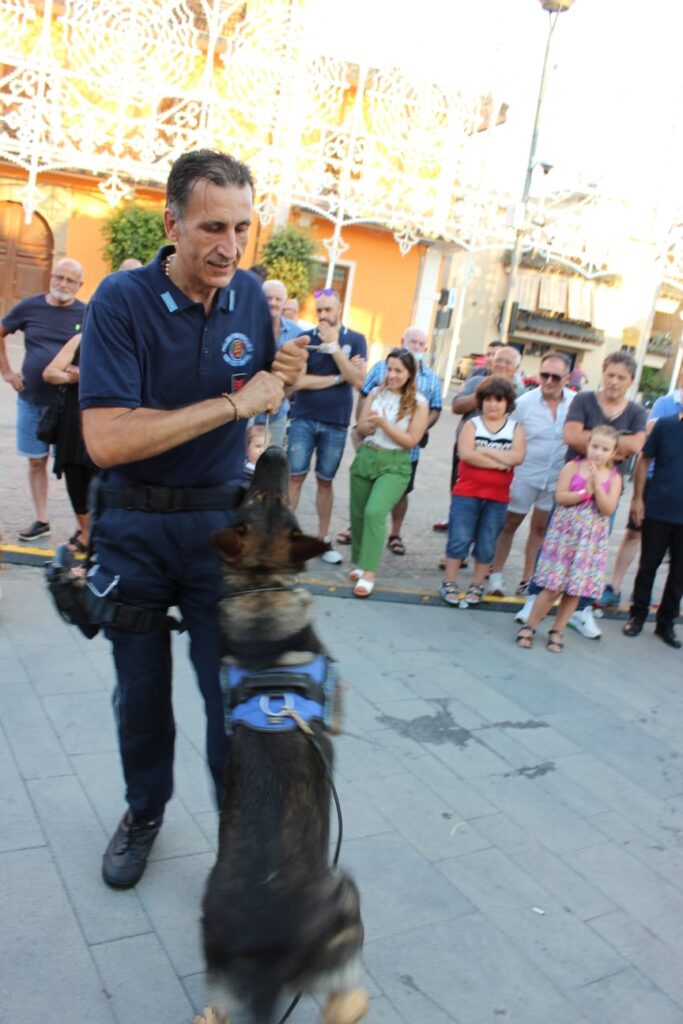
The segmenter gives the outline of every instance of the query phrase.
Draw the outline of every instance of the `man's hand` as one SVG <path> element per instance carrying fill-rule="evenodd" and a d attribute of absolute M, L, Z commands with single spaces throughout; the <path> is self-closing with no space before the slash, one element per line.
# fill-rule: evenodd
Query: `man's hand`
<path fill-rule="evenodd" d="M 334 327 L 325 321 L 321 321 L 318 326 L 318 336 L 323 344 L 335 346 L 338 345 L 339 335 L 339 327 Z"/>
<path fill-rule="evenodd" d="M 284 385 L 293 385 L 305 368 L 307 360 L 306 346 L 311 340 L 309 336 L 302 336 L 284 343 L 276 353 L 270 372 L 280 379 Z"/>
<path fill-rule="evenodd" d="M 637 526 L 641 526 L 644 518 L 644 502 L 642 498 L 633 497 L 630 506 L 630 520 Z"/>
<path fill-rule="evenodd" d="M 364 375 L 367 375 L 367 360 L 363 356 L 359 355 L 355 355 L 350 358 L 351 365 L 362 371 Z"/>
<path fill-rule="evenodd" d="M 4 375 L 4 380 L 12 386 L 16 392 L 21 392 L 24 387 L 24 383 L 23 376 L 19 373 L 11 372 Z"/>
<path fill-rule="evenodd" d="M 262 370 L 257 373 L 244 387 L 229 396 L 243 419 L 248 419 L 260 413 L 273 414 L 278 410 L 284 398 L 284 386 L 281 376 L 274 373 Z"/>

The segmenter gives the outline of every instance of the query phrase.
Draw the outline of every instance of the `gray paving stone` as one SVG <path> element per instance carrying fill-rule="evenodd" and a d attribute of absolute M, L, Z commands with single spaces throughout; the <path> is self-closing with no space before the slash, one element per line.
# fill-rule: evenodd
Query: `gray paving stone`
<path fill-rule="evenodd" d="M 103 882 L 101 875 L 101 860 L 108 838 L 96 816 L 77 778 L 72 775 L 58 778 L 39 780 L 28 783 L 29 791 L 66 889 L 88 943 L 100 943 L 149 931 L 151 926 L 134 891 L 114 891 Z"/>
<path fill-rule="evenodd" d="M 46 841 L 11 752 L 2 728 L 0 728 L 0 778 L 2 782 L 0 789 L 0 851 L 17 850 L 45 845 Z"/>
<path fill-rule="evenodd" d="M 449 798 L 450 794 L 447 790 L 438 796 L 411 774 L 404 774 L 381 779 L 371 779 L 358 785 L 370 798 L 376 807 L 381 808 L 383 817 L 390 821 L 395 830 L 430 861 L 441 860 L 445 858 L 486 848 L 490 843 L 471 824 L 460 818 Z"/>
<path fill-rule="evenodd" d="M 602 890 L 588 881 L 571 866 L 572 854 L 568 856 L 569 863 L 550 851 L 506 815 L 500 813 L 483 817 L 475 822 L 476 830 L 489 840 L 491 846 L 495 847 L 535 880 L 568 910 L 584 921 L 615 910 L 615 904 Z"/>
<path fill-rule="evenodd" d="M 589 845 L 600 844 L 603 835 L 585 819 L 574 813 L 537 784 L 542 778 L 514 776 L 495 779 L 482 779 L 478 783 L 484 794 L 519 825 L 527 830 L 533 837 L 555 853 L 566 853 Z"/>
<path fill-rule="evenodd" d="M 485 798 L 473 785 L 462 778 L 451 768 L 438 759 L 432 752 L 423 749 L 419 755 L 412 758 L 405 766 L 407 770 L 437 794 L 447 791 L 449 800 L 461 819 L 467 820 L 477 819 L 486 815 L 498 813 L 498 808 Z"/>
<path fill-rule="evenodd" d="M 0 691 L 0 719 L 22 778 L 39 778 L 73 773 L 71 765 L 40 702 L 29 689 L 23 687 L 10 689 L 3 687 Z"/>
<path fill-rule="evenodd" d="M 380 775 L 389 775 L 401 773 L 402 767 L 399 759 L 387 751 L 380 739 L 373 734 L 357 735 L 346 732 L 335 741 L 335 771 L 348 781 Z"/>
<path fill-rule="evenodd" d="M 203 747 L 199 750 L 190 742 L 182 732 L 176 735 L 175 752 L 175 792 L 189 811 L 194 814 L 206 812 L 214 810 L 216 805 L 215 791 L 208 768 Z"/>
<path fill-rule="evenodd" d="M 680 954 L 662 942 L 649 930 L 641 925 L 622 910 L 598 917 L 590 922 L 591 928 L 608 942 L 637 968 L 642 975 L 649 979 L 683 1011 L 683 977 Z"/>
<path fill-rule="evenodd" d="M 681 1007 L 673 1002 L 646 979 L 634 968 L 630 968 L 595 982 L 576 991 L 572 996 L 589 1019 L 597 1024 L 641 1024 L 654 1020 L 659 1024 L 680 1024 L 682 1017 Z"/>
<path fill-rule="evenodd" d="M 629 966 L 609 945 L 599 938 L 556 897 L 552 896 L 535 878 L 523 871 L 504 854 L 494 848 L 443 861 L 437 867 L 467 896 L 475 907 L 518 947 L 560 991 L 566 992 Z"/>
<path fill-rule="evenodd" d="M 151 933 L 96 945 L 92 949 L 92 954 L 100 972 L 116 1017 L 120 1024 L 129 1024 L 134 1021 L 143 1021 L 147 1024 L 188 1024 L 192 1016 L 192 1006 L 156 936 Z"/>
<path fill-rule="evenodd" d="M 629 853 L 648 867 L 656 872 L 681 891 L 683 891 L 683 851 L 679 848 L 669 848 L 653 840 L 652 836 L 638 827 L 615 811 L 594 816 L 592 821 L 603 833 L 628 849 Z"/>
<path fill-rule="evenodd" d="M 69 754 L 93 753 L 118 749 L 115 727 L 110 697 L 107 692 L 101 691 L 94 693 L 62 693 L 44 697 L 43 705 L 53 724 L 56 733 L 65 751 Z"/>
<path fill-rule="evenodd" d="M 350 841 L 344 845 L 340 862 L 353 875 L 360 887 L 367 942 L 402 931 L 409 920 L 412 928 L 466 915 L 473 910 L 470 902 L 402 838 L 391 832 Z M 405 884 L 405 879 L 410 879 L 410 885 Z"/>
<path fill-rule="evenodd" d="M 589 713 L 554 713 L 548 718 L 557 730 L 579 744 L 585 752 L 594 754 L 621 773 L 659 798 L 683 793 L 683 767 L 679 764 L 676 751 L 667 748 L 635 725 L 624 722 L 609 710 L 596 708 Z"/>
<path fill-rule="evenodd" d="M 40 697 L 56 694 L 78 694 L 92 692 L 101 692 L 107 688 L 108 682 L 96 669 L 88 658 L 70 643 L 67 638 L 56 644 L 34 644 L 29 647 L 17 647 L 18 653 L 26 672 L 30 676 L 35 693 Z"/>
<path fill-rule="evenodd" d="M 578 1012 L 571 1002 L 560 994 L 542 973 L 482 915 L 474 913 L 458 919 L 416 928 L 369 944 L 366 950 L 366 965 L 387 997 L 406 1021 L 420 1021 L 426 1004 L 433 1003 L 443 1014 L 441 1021 L 457 1020 L 459 1024 L 481 1024 L 486 1021 L 508 1021 L 523 1024 L 577 1024 Z"/>
<path fill-rule="evenodd" d="M 206 880 L 215 860 L 212 852 L 189 856 L 182 856 L 150 863 L 137 889 L 138 894 L 155 931 L 175 970 L 181 976 L 198 973 L 204 969 L 200 937 L 201 901 Z"/>
<path fill-rule="evenodd" d="M 362 780 L 352 782 L 337 776 L 335 782 L 342 810 L 344 840 L 360 838 L 385 832 L 392 831 L 392 825 L 369 796 Z M 336 815 L 333 808 L 332 813 L 332 834 L 336 837 Z"/>
<path fill-rule="evenodd" d="M 578 850 L 573 853 L 572 862 L 576 869 L 598 886 L 635 920 L 648 929 L 681 956 L 683 952 L 683 895 L 656 873 L 642 864 L 623 848 L 610 842 L 601 845 Z"/>
<path fill-rule="evenodd" d="M 675 796 L 664 800 L 654 795 L 638 783 L 604 762 L 597 753 L 563 759 L 557 763 L 564 774 L 578 782 L 583 787 L 602 799 L 610 806 L 618 809 L 620 814 L 666 845 L 675 837 L 679 842 L 683 837 L 683 808 Z"/>
<path fill-rule="evenodd" d="M 0 854 L 0 962 L 2 966 L 2 1016 L 10 1024 L 35 1024 L 46 1020 L 54 1024 L 117 1024 L 109 1003 L 48 849 L 34 849 Z"/>

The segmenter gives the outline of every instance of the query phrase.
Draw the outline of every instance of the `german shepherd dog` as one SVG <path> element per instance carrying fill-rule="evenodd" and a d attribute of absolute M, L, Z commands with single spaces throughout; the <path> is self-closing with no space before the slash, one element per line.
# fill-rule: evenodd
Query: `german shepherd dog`
<path fill-rule="evenodd" d="M 272 1024 L 283 1001 L 302 991 L 324 1000 L 322 1015 L 325 1024 L 356 1024 L 367 1012 L 368 996 L 359 986 L 363 935 L 358 889 L 350 877 L 329 862 L 331 780 L 332 746 L 328 732 L 320 717 L 309 720 L 313 741 L 294 722 L 288 731 L 262 731 L 233 721 L 224 806 L 221 811 L 217 860 L 207 882 L 203 903 L 203 940 L 207 971 L 207 1002 L 223 1021 L 233 1013 L 240 1024 Z M 251 674 L 274 669 L 303 665 L 327 654 L 312 625 L 312 597 L 295 583 L 306 560 L 321 554 L 328 545 L 301 532 L 288 501 L 289 464 L 283 451 L 272 446 L 258 459 L 252 483 L 231 525 L 209 538 L 222 554 L 227 592 L 219 610 L 225 668 L 230 663 Z"/>

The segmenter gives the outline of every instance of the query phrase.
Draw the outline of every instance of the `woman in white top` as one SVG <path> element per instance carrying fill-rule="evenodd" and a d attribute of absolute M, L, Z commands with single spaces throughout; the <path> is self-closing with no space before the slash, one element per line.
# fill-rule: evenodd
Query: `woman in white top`
<path fill-rule="evenodd" d="M 387 372 L 384 382 L 369 394 L 357 427 L 363 439 L 350 469 L 350 495 L 352 560 L 359 567 L 350 573 L 350 578 L 356 581 L 354 593 L 358 598 L 369 597 L 374 588 L 376 573 L 385 543 L 387 515 L 404 493 L 410 478 L 410 450 L 420 442 L 426 430 L 429 410 L 426 399 L 418 393 L 416 385 L 416 363 L 411 352 L 404 348 L 395 348 L 387 356 Z"/>

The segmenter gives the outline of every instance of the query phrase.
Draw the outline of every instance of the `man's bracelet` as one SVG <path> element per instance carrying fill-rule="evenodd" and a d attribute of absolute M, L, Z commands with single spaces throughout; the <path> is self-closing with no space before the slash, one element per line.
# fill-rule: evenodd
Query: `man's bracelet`
<path fill-rule="evenodd" d="M 232 408 L 234 413 L 234 422 L 239 421 L 241 417 L 235 403 L 230 394 L 226 393 L 222 393 L 220 396 L 226 399 Z"/>

